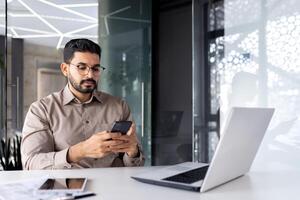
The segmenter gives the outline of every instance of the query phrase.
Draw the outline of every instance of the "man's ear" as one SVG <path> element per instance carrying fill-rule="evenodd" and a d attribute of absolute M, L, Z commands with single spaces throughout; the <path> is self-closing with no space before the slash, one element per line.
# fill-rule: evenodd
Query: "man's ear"
<path fill-rule="evenodd" d="M 65 77 L 69 76 L 68 75 L 68 72 L 69 68 L 67 63 L 61 63 L 60 67 L 62 72 Z"/>

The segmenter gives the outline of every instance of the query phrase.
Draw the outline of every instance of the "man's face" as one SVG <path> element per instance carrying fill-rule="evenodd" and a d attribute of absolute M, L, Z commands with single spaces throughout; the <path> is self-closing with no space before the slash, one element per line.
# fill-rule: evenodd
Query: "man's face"
<path fill-rule="evenodd" d="M 97 69 L 102 70 L 99 68 L 100 64 L 100 60 L 98 55 L 93 53 L 85 52 L 75 52 L 73 58 L 70 62 L 67 75 L 68 81 L 74 89 L 81 93 L 89 93 L 93 92 L 94 89 L 96 89 L 98 81 L 100 77 L 100 72 L 98 73 L 93 70 Z M 83 67 L 83 70 L 85 66 L 86 71 L 82 70 Z"/>

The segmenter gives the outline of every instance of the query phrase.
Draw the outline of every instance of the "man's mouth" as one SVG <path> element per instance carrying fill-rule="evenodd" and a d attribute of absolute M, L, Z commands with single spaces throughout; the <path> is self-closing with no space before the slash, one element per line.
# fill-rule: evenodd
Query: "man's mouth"
<path fill-rule="evenodd" d="M 90 81 L 85 81 L 84 84 L 96 84 L 94 82 Z"/>
<path fill-rule="evenodd" d="M 93 80 L 85 80 L 81 82 L 83 83 L 81 84 L 88 85 L 94 85 L 97 83 Z"/>

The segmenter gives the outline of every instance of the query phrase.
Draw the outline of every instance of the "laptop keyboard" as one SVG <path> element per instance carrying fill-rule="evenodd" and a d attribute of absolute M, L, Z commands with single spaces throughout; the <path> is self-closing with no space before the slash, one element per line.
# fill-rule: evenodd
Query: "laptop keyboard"
<path fill-rule="evenodd" d="M 163 179 L 161 180 L 165 180 L 170 181 L 183 183 L 190 184 L 198 181 L 204 179 L 205 176 L 209 166 L 206 166 L 202 167 L 185 172 L 169 177 Z"/>

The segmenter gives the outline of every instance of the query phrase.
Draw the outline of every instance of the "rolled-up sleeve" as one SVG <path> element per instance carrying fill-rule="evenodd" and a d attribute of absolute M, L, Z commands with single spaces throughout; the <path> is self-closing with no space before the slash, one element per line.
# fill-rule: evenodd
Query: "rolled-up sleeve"
<path fill-rule="evenodd" d="M 23 168 L 28 170 L 35 169 L 57 169 L 70 168 L 71 166 L 67 161 L 67 156 L 68 148 L 57 152 L 55 152 L 53 135 L 49 125 L 49 121 L 47 119 L 46 110 L 42 103 L 39 101 L 34 103 L 30 106 L 29 110 L 26 116 L 23 128 L 22 135 L 21 152 Z"/>
<path fill-rule="evenodd" d="M 145 159 L 140 145 L 138 145 L 138 148 L 139 152 L 137 156 L 133 158 L 129 157 L 125 152 L 123 159 L 124 166 L 130 167 L 135 166 L 143 166 L 145 162 Z"/>

